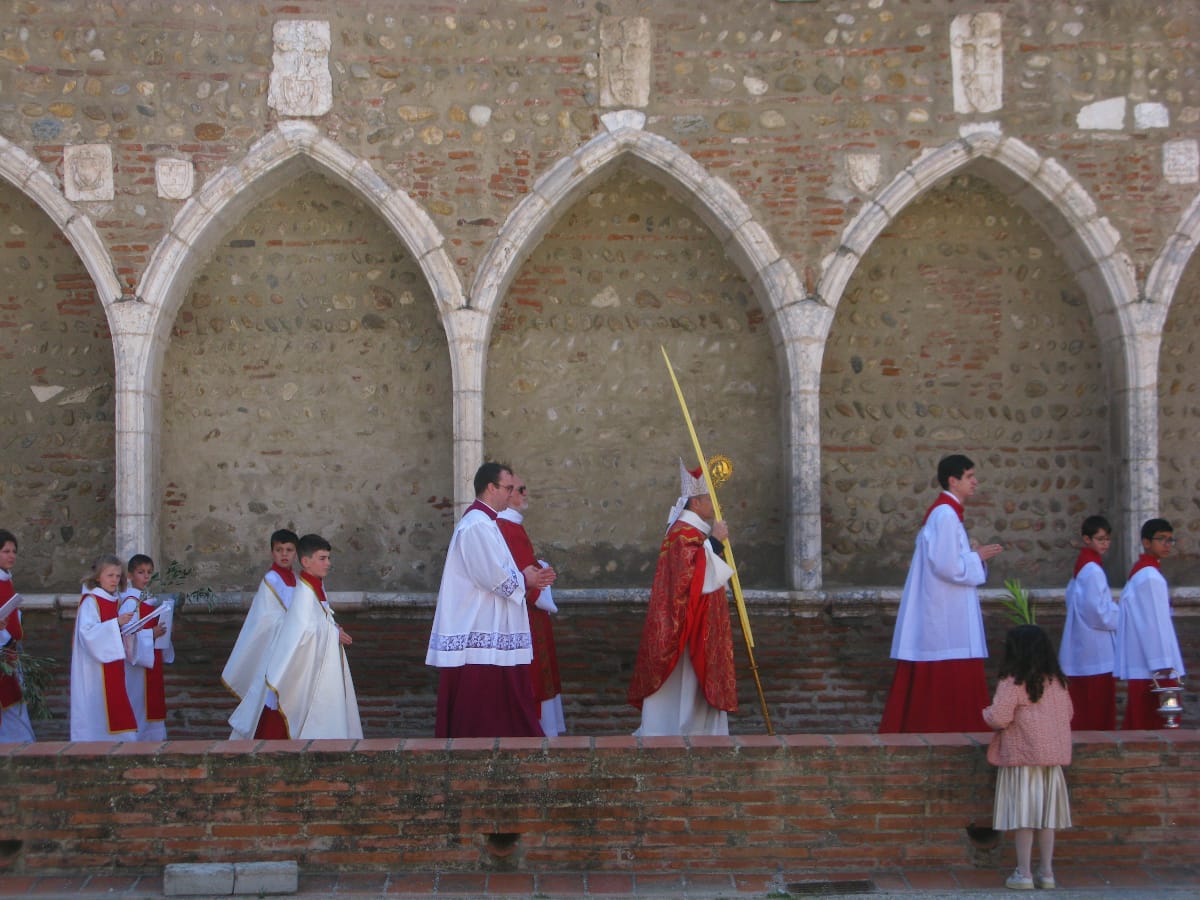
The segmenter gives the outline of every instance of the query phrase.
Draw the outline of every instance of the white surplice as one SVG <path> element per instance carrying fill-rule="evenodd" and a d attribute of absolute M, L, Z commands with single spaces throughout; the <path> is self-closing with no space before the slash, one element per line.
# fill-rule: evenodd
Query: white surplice
<path fill-rule="evenodd" d="M 465 513 L 453 532 L 442 577 L 426 659 L 427 665 L 445 668 L 473 665 L 514 666 L 532 662 L 532 642 L 525 600 L 526 585 L 496 522 L 482 510 L 473 507 Z"/>
<path fill-rule="evenodd" d="M 138 724 L 137 740 L 159 742 L 166 740 L 165 721 L 150 721 L 147 717 L 146 690 L 146 669 L 152 669 L 155 663 L 155 641 L 152 628 L 144 628 L 135 632 L 132 658 L 127 657 L 125 670 L 126 690 Z M 135 620 L 141 617 L 141 591 L 131 587 L 122 593 L 119 614 L 133 612 Z M 174 661 L 173 643 L 163 649 L 163 663 L 168 664 Z M 161 605 L 152 597 L 148 597 L 147 602 L 154 606 Z"/>
<path fill-rule="evenodd" d="M 1068 584 L 1065 597 L 1066 613 L 1059 655 L 1060 665 L 1067 676 L 1090 676 L 1111 673 L 1114 667 L 1115 635 L 1120 616 L 1119 607 L 1114 601 L 1104 568 L 1090 560 Z"/>
<path fill-rule="evenodd" d="M 279 627 L 291 603 L 294 588 L 284 583 L 279 574 L 272 569 L 266 573 L 253 599 L 233 649 L 222 673 L 222 682 L 241 701 L 228 721 L 232 729 L 230 740 L 250 739 L 254 736 L 263 707 L 278 709 L 278 698 L 266 685 L 267 651 L 272 645 Z"/>
<path fill-rule="evenodd" d="M 987 647 L 977 587 L 986 581 L 986 567 L 976 552 L 972 550 L 967 533 L 953 507 L 943 505 L 933 508 L 917 536 L 913 559 L 905 582 L 894 631 L 891 658 L 918 662 L 987 657 Z"/>
<path fill-rule="evenodd" d="M 116 602 L 118 598 L 98 587 L 87 591 L 81 600 L 75 624 L 70 683 L 70 735 L 72 741 L 133 741 L 137 738 L 136 720 L 129 730 L 110 731 L 102 664 L 127 659 L 126 646 L 116 617 L 102 622 L 96 597 Z"/>
<path fill-rule="evenodd" d="M 355 691 L 344 646 L 339 641 L 339 628 L 328 605 L 322 602 L 302 575 L 297 580 L 290 607 L 284 616 L 268 654 L 266 681 L 268 688 L 275 693 L 291 739 L 354 739 L 363 737 Z"/>
<path fill-rule="evenodd" d="M 1120 610 L 1115 653 L 1114 675 L 1121 679 L 1150 679 L 1154 672 L 1173 668 L 1179 676 L 1185 675 L 1181 653 L 1172 621 L 1167 582 L 1157 567 L 1147 566 L 1136 572 L 1122 591 L 1119 605 Z"/>

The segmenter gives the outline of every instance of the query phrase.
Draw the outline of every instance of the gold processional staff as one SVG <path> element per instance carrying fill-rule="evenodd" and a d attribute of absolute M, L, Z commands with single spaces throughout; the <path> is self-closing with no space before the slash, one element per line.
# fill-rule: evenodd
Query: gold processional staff
<path fill-rule="evenodd" d="M 732 472 L 732 465 L 727 457 L 715 456 L 711 462 L 706 462 L 686 402 L 665 348 L 660 345 L 674 388 L 682 410 L 700 467 L 702 469 L 711 500 L 715 519 L 722 519 L 714 483 L 723 483 Z M 774 732 L 753 652 L 754 643 L 739 578 L 731 547 L 731 540 L 724 541 L 724 559 L 733 571 L 730 583 L 732 588 L 751 671 L 753 676 L 767 733 L 772 736 Z M 718 479 L 714 479 L 713 469 L 717 470 Z"/>

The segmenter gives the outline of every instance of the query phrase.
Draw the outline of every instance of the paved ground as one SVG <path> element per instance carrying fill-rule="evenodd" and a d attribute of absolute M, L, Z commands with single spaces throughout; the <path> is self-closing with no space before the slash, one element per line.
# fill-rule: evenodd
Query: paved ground
<path fill-rule="evenodd" d="M 807 875 L 717 875 L 597 873 L 528 874 L 524 873 L 440 874 L 379 873 L 365 874 L 302 874 L 296 897 L 507 898 L 619 898 L 800 898 L 812 896 L 862 896 L 907 898 L 971 896 L 976 898 L 1016 896 L 1002 887 L 1008 871 L 960 868 L 939 870 L 911 870 L 843 874 L 835 877 Z M 1175 898 L 1200 895 L 1200 858 L 1176 867 L 1061 868 L 1055 873 L 1060 887 L 1054 895 L 1061 898 L 1120 897 Z M 0 876 L 0 897 L 69 897 L 162 898 L 162 875 Z"/>

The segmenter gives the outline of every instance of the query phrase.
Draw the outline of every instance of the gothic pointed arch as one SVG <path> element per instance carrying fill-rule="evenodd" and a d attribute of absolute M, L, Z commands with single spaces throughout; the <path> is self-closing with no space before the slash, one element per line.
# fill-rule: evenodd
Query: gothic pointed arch
<path fill-rule="evenodd" d="M 585 194 L 623 165 L 649 178 L 698 215 L 723 246 L 725 253 L 751 286 L 768 324 L 784 391 L 781 430 L 784 465 L 792 495 L 788 499 L 787 576 L 793 587 L 806 588 L 819 586 L 819 503 L 804 501 L 819 495 L 803 492 L 803 476 L 816 450 L 814 420 L 817 399 L 811 335 L 830 311 L 809 299 L 793 266 L 733 187 L 710 172 L 672 141 L 644 130 L 645 114 L 631 109 L 602 115 L 603 130 L 543 174 L 526 197 L 512 210 L 482 261 L 469 291 L 470 329 L 474 344 L 472 380 L 461 385 L 473 405 L 472 420 L 482 421 L 487 349 L 490 334 L 508 289 L 526 259 L 556 222 Z M 482 426 L 476 454 L 482 461 Z"/>
<path fill-rule="evenodd" d="M 223 233 L 252 207 L 306 171 L 316 170 L 360 196 L 395 232 L 409 253 L 416 259 L 431 288 L 452 344 L 454 323 L 446 313 L 463 305 L 461 284 L 444 247 L 444 238 L 424 210 L 404 191 L 388 184 L 370 165 L 325 136 L 310 122 L 286 120 L 252 146 L 243 159 L 217 173 L 177 214 L 168 233 L 157 246 L 138 288 L 138 298 L 151 309 L 148 329 L 153 338 L 138 370 L 147 385 L 156 379 L 170 329 L 194 275 Z"/>
<path fill-rule="evenodd" d="M 1094 200 L 1064 166 L 1019 140 L 991 131 L 975 132 L 921 154 L 868 201 L 845 230 L 838 250 L 827 258 L 817 289 L 818 298 L 835 311 L 853 273 L 875 240 L 909 204 L 949 176 L 965 171 L 989 181 L 1027 210 L 1052 239 L 1085 296 L 1101 346 L 1109 392 L 1113 398 L 1111 420 L 1115 514 L 1123 534 L 1136 534 L 1136 526 L 1156 505 L 1157 428 L 1154 401 L 1158 337 L 1147 333 L 1145 318 L 1153 314 L 1139 300 L 1135 270 L 1118 232 L 1100 212 Z M 1132 541 L 1123 550 L 1128 558 L 1135 551 Z"/>
<path fill-rule="evenodd" d="M 750 282 L 769 321 L 777 345 L 786 345 L 805 333 L 796 309 L 806 298 L 803 285 L 794 268 L 731 185 L 712 174 L 674 142 L 644 130 L 645 114 L 628 109 L 601 117 L 605 129 L 542 175 L 506 220 L 479 267 L 469 293 L 469 306 L 484 315 L 488 332 L 507 289 L 527 256 L 567 208 L 622 163 L 660 183 L 667 191 L 694 210 L 721 241 L 729 257 Z M 791 359 L 785 354 L 782 361 L 792 375 Z"/>
<path fill-rule="evenodd" d="M 83 263 L 95 285 L 107 315 L 110 304 L 121 298 L 122 292 L 110 255 L 90 218 L 66 200 L 55 178 L 45 170 L 41 163 L 18 146 L 0 136 L 0 175 L 39 206 L 62 232 Z"/>
<path fill-rule="evenodd" d="M 118 391 L 117 430 L 118 469 L 123 488 L 118 495 L 117 541 L 122 551 L 156 547 L 159 496 L 162 368 L 173 323 L 194 278 L 222 236 L 254 206 L 301 175 L 315 170 L 358 196 L 386 222 L 418 264 L 438 305 L 437 313 L 450 345 L 451 380 L 458 381 L 459 358 L 454 351 L 457 327 L 454 311 L 464 306 L 461 284 L 444 246 L 445 240 L 429 216 L 406 192 L 387 183 L 370 165 L 325 136 L 310 122 L 286 120 L 252 146 L 243 158 L 218 172 L 177 213 L 166 236 L 158 243 L 138 287 L 138 304 L 124 304 L 138 313 L 126 317 L 125 386 Z"/>
<path fill-rule="evenodd" d="M 923 153 L 894 177 L 890 183 L 867 201 L 844 232 L 838 251 L 827 261 L 816 291 L 821 301 L 836 309 L 849 278 L 874 240 L 902 210 L 937 183 L 957 172 L 968 170 L 993 183 L 1029 211 L 1053 239 L 1085 291 L 1101 339 L 1106 342 L 1121 338 L 1123 309 L 1138 297 L 1134 268 L 1120 241 L 1120 237 L 1081 185 L 1054 158 L 1044 158 L 1022 141 L 990 132 L 977 132 Z"/>

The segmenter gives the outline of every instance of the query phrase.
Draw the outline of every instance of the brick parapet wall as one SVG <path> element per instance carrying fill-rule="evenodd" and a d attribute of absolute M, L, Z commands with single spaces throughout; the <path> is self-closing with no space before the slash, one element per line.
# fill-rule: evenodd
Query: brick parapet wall
<path fill-rule="evenodd" d="M 0 815 L 13 842 L 3 864 L 12 871 L 153 870 L 172 862 L 298 859 L 307 870 L 576 871 L 834 871 L 1006 863 L 1010 849 L 981 847 L 968 838 L 967 824 L 990 825 L 994 775 L 985 758 L 986 735 L 876 735 L 852 734 L 633 739 L 629 737 L 481 740 L 383 739 L 279 743 L 182 741 L 166 745 L 45 743 L 0 749 Z M 1068 770 L 1075 827 L 1061 833 L 1055 860 L 1064 865 L 1108 862 L 1166 864 L 1189 857 L 1200 835 L 1199 730 L 1076 735 L 1074 763 Z"/>
<path fill-rule="evenodd" d="M 893 669 L 889 654 L 899 590 L 837 592 L 751 592 L 746 601 L 755 640 L 755 657 L 776 732 L 867 733 L 877 728 Z M 356 639 L 348 654 L 367 738 L 422 737 L 433 734 L 437 683 L 436 671 L 423 663 L 433 611 L 433 597 L 417 595 L 334 595 L 339 620 Z M 568 733 L 600 736 L 629 734 L 638 727 L 637 713 L 625 700 L 645 614 L 645 591 L 574 591 L 555 595 L 561 609 L 554 621 Z M 221 684 L 220 674 L 244 618 L 243 605 L 230 599 L 210 611 L 200 604 L 186 609 L 176 618 L 175 663 L 166 667 L 168 734 L 171 738 L 211 740 L 228 736 L 226 720 L 237 702 Z M 42 740 L 64 740 L 67 736 L 69 674 L 75 600 L 61 595 L 56 607 L 26 611 L 25 651 L 56 662 L 47 696 L 54 719 L 34 724 Z M 734 650 L 740 709 L 730 720 L 731 730 L 740 735 L 765 731 L 741 636 L 735 623 Z M 1181 591 L 1173 596 L 1176 629 L 1189 671 L 1200 670 L 1194 649 L 1200 646 L 1200 600 Z M 998 602 L 999 592 L 987 591 L 983 608 L 990 655 L 986 669 L 993 684 L 1009 622 Z M 1061 629 L 1062 594 L 1038 591 L 1038 618 L 1057 642 Z M 1185 725 L 1200 704 L 1193 680 L 1185 697 Z"/>

